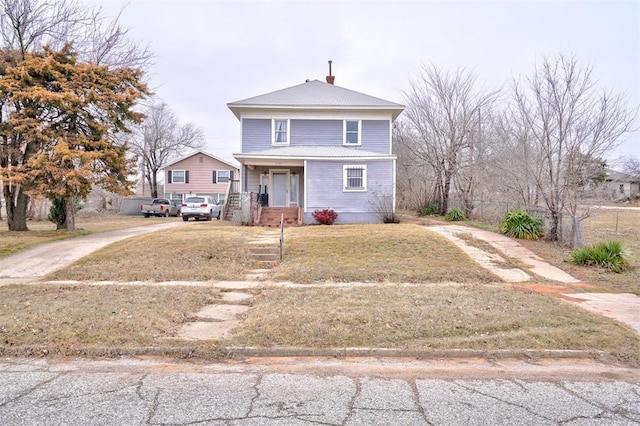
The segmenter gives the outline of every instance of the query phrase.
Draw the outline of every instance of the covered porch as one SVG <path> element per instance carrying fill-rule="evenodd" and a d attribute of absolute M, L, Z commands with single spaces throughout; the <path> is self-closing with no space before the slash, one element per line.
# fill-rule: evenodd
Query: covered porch
<path fill-rule="evenodd" d="M 301 160 L 241 159 L 241 179 L 240 186 L 242 192 L 254 194 L 257 207 L 257 214 L 254 224 L 261 226 L 279 226 L 282 217 L 286 226 L 302 225 L 302 211 L 304 207 L 304 190 L 305 162 Z"/>

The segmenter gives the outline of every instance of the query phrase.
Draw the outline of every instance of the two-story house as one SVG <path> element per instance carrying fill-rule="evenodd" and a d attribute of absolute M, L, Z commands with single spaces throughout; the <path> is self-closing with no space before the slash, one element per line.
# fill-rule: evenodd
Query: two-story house
<path fill-rule="evenodd" d="M 225 202 L 229 192 L 232 188 L 232 183 L 238 179 L 239 170 L 238 166 L 203 151 L 197 151 L 173 162 L 164 167 L 164 198 L 181 203 L 186 195 L 192 194 L 213 196 L 216 201 L 221 204 Z"/>
<path fill-rule="evenodd" d="M 263 209 L 284 208 L 298 212 L 301 223 L 314 223 L 313 211 L 331 208 L 339 214 L 336 223 L 381 223 L 380 209 L 395 209 L 395 157 L 392 153 L 392 123 L 404 109 L 402 105 L 333 85 L 333 76 L 327 76 L 327 83 L 315 80 L 291 87 L 227 104 L 240 121 L 242 152 L 233 155 L 241 164 L 240 175 L 241 191 L 255 193 Z"/>

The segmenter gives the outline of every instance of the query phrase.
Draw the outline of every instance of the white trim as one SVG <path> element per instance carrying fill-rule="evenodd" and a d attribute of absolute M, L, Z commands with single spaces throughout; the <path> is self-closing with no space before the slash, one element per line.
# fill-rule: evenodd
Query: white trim
<path fill-rule="evenodd" d="M 307 160 L 305 160 L 303 164 L 303 212 L 306 213 L 308 212 L 307 207 Z"/>
<path fill-rule="evenodd" d="M 343 146 L 362 146 L 362 120 L 358 120 L 345 119 L 343 122 Z M 347 143 L 347 122 L 356 122 L 358 127 L 357 132 L 357 143 Z"/>
<path fill-rule="evenodd" d="M 288 146 L 290 143 L 290 135 L 291 131 L 290 124 L 290 118 L 273 118 L 271 121 L 271 146 Z M 282 121 L 286 122 L 286 142 L 276 142 L 275 138 L 276 130 L 276 122 L 282 122 Z"/>
<path fill-rule="evenodd" d="M 313 157 L 308 156 L 300 157 L 274 156 L 255 155 L 236 155 L 236 158 L 240 160 L 243 164 L 247 165 L 251 164 L 256 165 L 267 165 L 264 163 L 272 163 L 273 165 L 286 166 L 293 166 L 300 165 L 300 161 L 382 161 L 395 160 L 398 158 L 394 155 L 390 155 L 371 157 L 355 157 L 351 156 L 347 157 L 321 157 L 323 156 Z M 246 160 L 255 160 L 248 162 Z"/>
<path fill-rule="evenodd" d="M 336 109 L 332 109 L 324 111 L 309 111 L 309 107 L 298 111 L 288 109 L 278 110 L 257 110 L 247 111 L 242 113 L 242 119 L 294 119 L 317 120 L 342 120 L 346 119 L 353 120 L 388 120 L 392 121 L 392 115 L 387 111 L 369 111 L 356 108 L 352 110 Z"/>
<path fill-rule="evenodd" d="M 350 164 L 348 165 L 343 165 L 343 192 L 367 192 L 367 164 Z M 347 185 L 347 169 L 358 169 L 362 170 L 362 180 L 363 186 L 356 188 L 349 188 Z"/>
<path fill-rule="evenodd" d="M 396 178 L 397 180 L 396 173 L 396 160 L 393 160 L 392 165 L 393 163 L 392 176 L 392 193 L 393 209 L 393 213 L 395 213 L 396 209 Z"/>
<path fill-rule="evenodd" d="M 389 154 L 392 154 L 393 152 L 393 121 L 389 120 Z"/>

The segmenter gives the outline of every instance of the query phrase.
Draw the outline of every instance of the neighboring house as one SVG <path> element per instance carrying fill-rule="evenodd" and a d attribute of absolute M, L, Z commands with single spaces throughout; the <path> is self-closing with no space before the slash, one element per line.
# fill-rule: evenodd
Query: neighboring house
<path fill-rule="evenodd" d="M 231 187 L 233 182 L 237 182 L 239 171 L 238 166 L 203 151 L 198 151 L 171 163 L 164 167 L 164 197 L 181 203 L 186 195 L 192 194 L 213 196 L 218 203 L 224 203 Z"/>
<path fill-rule="evenodd" d="M 613 200 L 628 199 L 640 196 L 640 181 L 627 174 L 608 169 L 606 170 L 607 175 L 604 181 L 604 183 L 607 193 Z"/>
<path fill-rule="evenodd" d="M 392 154 L 392 123 L 404 109 L 402 105 L 333 85 L 333 76 L 327 76 L 327 83 L 315 80 L 295 86 L 228 104 L 230 109 L 240 121 L 242 134 L 242 152 L 233 155 L 241 164 L 241 191 L 256 193 L 263 210 L 285 208 L 298 214 L 299 223 L 316 223 L 311 214 L 316 210 L 331 208 L 339 214 L 336 223 L 373 223 L 382 221 L 380 210 L 392 212 L 395 208 L 395 184 L 396 156 Z"/>

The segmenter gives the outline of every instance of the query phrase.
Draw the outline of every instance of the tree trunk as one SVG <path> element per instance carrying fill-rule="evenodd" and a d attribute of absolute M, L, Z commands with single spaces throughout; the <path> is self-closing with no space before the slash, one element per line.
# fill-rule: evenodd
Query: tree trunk
<path fill-rule="evenodd" d="M 560 218 L 560 213 L 554 210 L 550 210 L 551 220 L 551 224 L 549 232 L 549 239 L 552 241 L 559 241 Z"/>
<path fill-rule="evenodd" d="M 28 231 L 27 223 L 26 220 L 29 198 L 23 191 L 22 187 L 11 186 L 4 186 L 4 195 L 6 203 L 7 220 L 8 230 L 13 231 Z"/>
<path fill-rule="evenodd" d="M 67 197 L 65 200 L 65 211 L 66 215 L 65 217 L 64 228 L 68 230 L 75 230 L 75 208 L 74 197 Z"/>
<path fill-rule="evenodd" d="M 152 175 L 150 180 L 151 192 L 151 197 L 156 198 L 158 198 L 157 176 L 157 172 L 156 170 L 152 170 Z"/>

